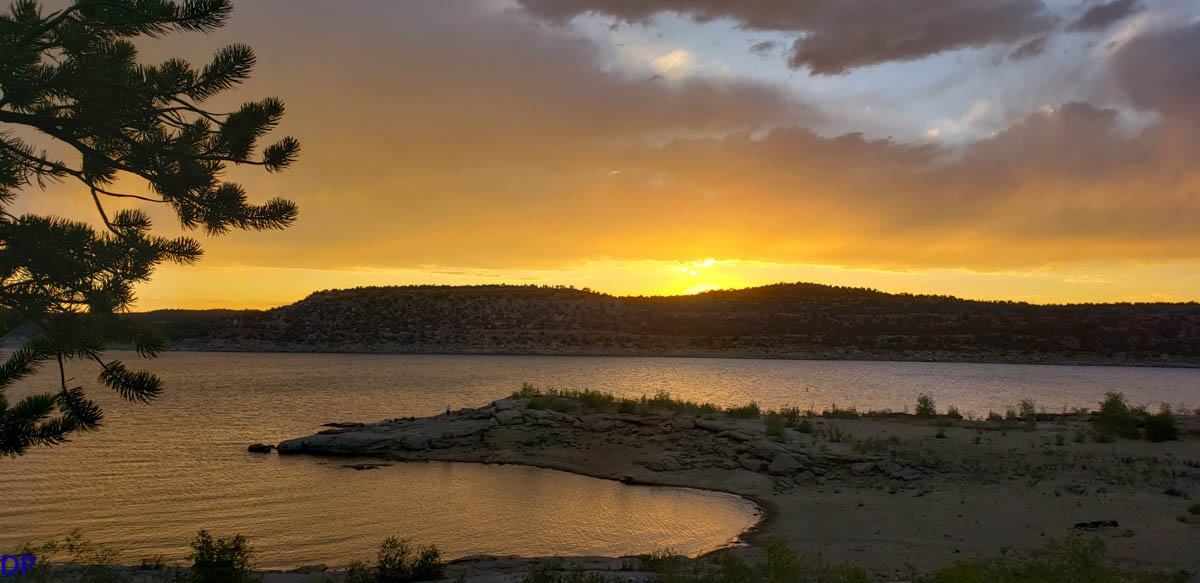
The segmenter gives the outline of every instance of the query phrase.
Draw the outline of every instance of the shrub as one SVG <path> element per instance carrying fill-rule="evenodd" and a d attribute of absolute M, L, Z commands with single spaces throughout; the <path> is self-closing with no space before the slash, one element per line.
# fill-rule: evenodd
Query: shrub
<path fill-rule="evenodd" d="M 835 404 L 833 404 L 830 409 L 823 413 L 823 417 L 834 419 L 856 419 L 860 417 L 855 407 L 852 407 L 848 409 L 841 409 Z"/>
<path fill-rule="evenodd" d="M 1163 405 L 1159 413 L 1152 415 L 1148 415 L 1145 420 L 1145 435 L 1147 439 L 1153 442 L 1160 442 L 1178 439 L 1178 431 L 1171 408 L 1167 405 Z"/>
<path fill-rule="evenodd" d="M 1045 546 L 1026 554 L 1005 551 L 993 556 L 961 561 L 938 571 L 928 578 L 918 580 L 924 583 L 1185 583 L 1188 578 L 1188 573 L 1146 572 L 1126 572 L 1120 570 L 1105 559 L 1104 545 L 1099 539 L 1074 536 L 1061 541 L 1052 541 Z"/>
<path fill-rule="evenodd" d="M 1097 442 L 1110 442 L 1115 434 L 1132 440 L 1141 437 L 1137 421 L 1121 393 L 1109 392 L 1101 404 L 1099 413 L 1093 421 L 1094 435 L 1098 436 Z"/>
<path fill-rule="evenodd" d="M 848 432 L 843 432 L 837 425 L 831 425 L 827 431 L 827 437 L 829 441 L 835 443 L 847 441 L 852 437 L 852 434 Z"/>
<path fill-rule="evenodd" d="M 397 537 L 388 537 L 381 545 L 377 554 L 376 571 L 376 580 L 380 583 L 408 583 L 416 581 L 427 581 L 441 579 L 444 574 L 444 566 L 440 559 L 440 552 L 435 545 L 424 546 L 416 549 L 411 548 L 409 539 L 401 539 Z"/>
<path fill-rule="evenodd" d="M 615 398 L 612 394 L 591 390 L 584 390 L 576 396 L 584 407 L 596 411 L 604 411 L 610 408 L 614 402 Z"/>
<path fill-rule="evenodd" d="M 948 424 L 938 423 L 935 433 L 935 438 L 943 439 L 947 437 Z"/>
<path fill-rule="evenodd" d="M 802 413 L 798 407 L 786 407 L 780 409 L 778 413 L 785 421 L 786 426 L 791 427 L 795 427 L 800 421 L 802 417 Z"/>
<path fill-rule="evenodd" d="M 959 420 L 963 419 L 963 416 L 955 406 L 949 406 L 945 415 L 946 417 L 952 419 Z"/>
<path fill-rule="evenodd" d="M 550 397 L 542 395 L 538 395 L 533 397 L 529 398 L 527 406 L 529 409 L 538 410 L 548 409 L 554 400 Z"/>
<path fill-rule="evenodd" d="M 578 568 L 570 570 L 566 569 L 561 559 L 555 558 L 536 561 L 530 569 L 521 579 L 521 583 L 608 583 L 609 579 L 598 573 L 588 573 Z"/>
<path fill-rule="evenodd" d="M 892 436 L 885 439 L 880 437 L 871 436 L 865 439 L 856 441 L 854 448 L 858 452 L 863 454 L 872 453 L 889 453 L 895 446 L 899 445 L 900 441 L 896 436 Z"/>
<path fill-rule="evenodd" d="M 1189 506 L 1188 508 L 1188 512 L 1193 515 L 1200 515 L 1200 503 L 1196 503 Z"/>
<path fill-rule="evenodd" d="M 370 570 L 362 560 L 356 560 L 349 563 L 345 572 L 344 583 L 375 583 L 375 579 Z"/>
<path fill-rule="evenodd" d="M 810 419 L 804 418 L 799 421 L 794 427 L 795 430 L 801 433 L 809 434 L 814 431 L 814 426 Z"/>
<path fill-rule="evenodd" d="M 987 421 L 992 422 L 1002 422 L 1005 420 L 1004 417 L 997 413 L 990 411 L 987 416 Z"/>
<path fill-rule="evenodd" d="M 764 417 L 764 422 L 767 435 L 774 438 L 781 439 L 786 438 L 786 420 L 781 416 L 774 413 L 770 413 Z"/>
<path fill-rule="evenodd" d="M 255 579 L 250 572 L 250 559 L 252 551 L 246 539 L 239 534 L 230 539 L 220 538 L 214 539 L 206 530 L 200 530 L 191 544 L 191 555 L 193 576 L 196 583 L 234 583 L 254 581 Z"/>
<path fill-rule="evenodd" d="M 529 398 L 541 395 L 541 392 L 533 385 L 529 383 L 523 383 L 520 390 L 513 393 L 513 398 Z"/>
<path fill-rule="evenodd" d="M 936 407 L 933 399 L 930 395 L 922 393 L 918 397 L 915 415 L 920 418 L 927 418 L 936 416 Z"/>
<path fill-rule="evenodd" d="M 634 399 L 621 399 L 618 404 L 618 413 L 623 414 L 637 414 L 639 402 Z"/>
<path fill-rule="evenodd" d="M 763 558 L 759 568 L 766 581 L 772 582 L 855 583 L 868 583 L 872 581 L 862 569 L 840 564 L 826 564 L 819 556 L 801 554 L 789 549 L 783 541 L 777 538 L 770 538 L 765 541 L 763 547 Z M 747 579 L 732 579 L 739 582 Z"/>
<path fill-rule="evenodd" d="M 1038 420 L 1036 405 L 1034 401 L 1030 399 L 1024 399 L 1019 402 L 1020 419 L 1025 423 L 1027 427 L 1031 428 L 1035 427 Z"/>
<path fill-rule="evenodd" d="M 750 419 L 759 417 L 761 413 L 760 409 L 757 403 L 752 400 L 749 404 L 741 407 L 734 407 L 726 409 L 726 414 L 730 417 L 741 419 Z"/>

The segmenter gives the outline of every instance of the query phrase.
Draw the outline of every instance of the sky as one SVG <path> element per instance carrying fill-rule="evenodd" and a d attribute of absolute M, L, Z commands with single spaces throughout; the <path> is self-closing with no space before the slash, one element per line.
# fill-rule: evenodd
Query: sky
<path fill-rule="evenodd" d="M 1194 0 L 743 0 L 345 0 L 237 0 L 229 25 L 211 34 L 178 34 L 138 44 L 145 63 L 178 56 L 202 65 L 220 45 L 247 42 L 259 56 L 253 79 L 205 104 L 220 112 L 270 95 L 282 98 L 288 110 L 275 136 L 294 135 L 303 145 L 298 163 L 280 175 L 239 167 L 227 173 L 259 202 L 282 195 L 300 205 L 300 218 L 290 230 L 198 236 L 207 253 L 196 267 L 163 266 L 138 292 L 137 308 L 264 308 L 293 302 L 317 290 L 365 285 L 494 283 L 572 285 L 620 295 L 677 294 L 794 280 L 1037 303 L 1200 300 L 1200 4 Z M 97 221 L 90 199 L 80 185 L 62 183 L 24 193 L 16 209 Z M 169 209 L 147 206 L 161 235 L 182 232 Z M 143 186 L 131 180 L 120 187 L 137 193 Z"/>

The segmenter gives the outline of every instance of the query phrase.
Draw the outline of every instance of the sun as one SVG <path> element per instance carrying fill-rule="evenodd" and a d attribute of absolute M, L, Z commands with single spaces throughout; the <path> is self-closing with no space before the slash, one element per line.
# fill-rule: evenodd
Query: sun
<path fill-rule="evenodd" d="M 684 295 L 693 295 L 708 291 L 723 289 L 723 286 L 713 283 L 699 283 L 689 287 L 684 291 Z"/>

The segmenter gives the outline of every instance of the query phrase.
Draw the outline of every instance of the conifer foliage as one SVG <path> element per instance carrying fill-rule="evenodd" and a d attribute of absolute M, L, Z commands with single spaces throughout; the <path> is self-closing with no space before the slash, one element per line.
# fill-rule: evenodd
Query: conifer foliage
<path fill-rule="evenodd" d="M 0 363 L 0 455 L 20 455 L 32 447 L 63 443 L 75 432 L 97 429 L 103 414 L 80 386 L 71 386 L 62 364 L 75 358 L 96 363 L 100 382 L 130 401 L 148 402 L 163 390 L 159 378 L 104 358 L 102 351 L 111 343 L 133 344 L 141 356 L 153 357 L 165 348 L 161 334 L 120 317 L 134 303 L 133 285 L 148 280 L 155 268 L 165 262 L 192 264 L 202 255 L 200 244 L 191 237 L 167 238 L 153 235 L 148 215 L 135 207 L 146 202 L 170 206 L 184 227 L 218 235 L 233 229 L 282 229 L 293 223 L 298 213 L 293 202 L 279 198 L 251 204 L 243 187 L 220 179 L 227 164 L 261 166 L 271 173 L 285 169 L 298 157 L 299 142 L 288 136 L 263 147 L 258 142 L 276 127 L 285 110 L 275 97 L 248 103 L 231 112 L 210 111 L 203 106 L 208 99 L 245 81 L 256 60 L 249 46 L 234 45 L 219 49 L 209 64 L 197 68 L 178 58 L 154 64 L 140 64 L 134 40 L 178 32 L 209 32 L 223 25 L 232 11 L 230 0 L 75 0 L 62 10 L 48 11 L 32 0 L 17 0 L 0 17 L 0 332 L 7 334 L 17 328 L 31 332 L 29 340 Z M 90 197 L 98 213 L 96 226 L 52 216 L 13 213 L 18 191 L 58 181 L 80 184 L 80 195 Z M 50 391 L 9 402 L 6 390 L 41 364 L 58 366 L 60 383 Z"/>

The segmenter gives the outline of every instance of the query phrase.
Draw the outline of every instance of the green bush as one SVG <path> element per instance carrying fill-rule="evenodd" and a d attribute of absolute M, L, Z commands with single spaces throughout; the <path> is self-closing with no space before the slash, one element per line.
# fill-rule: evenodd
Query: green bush
<path fill-rule="evenodd" d="M 538 395 L 533 397 L 529 398 L 527 405 L 528 409 L 539 410 L 544 410 L 550 408 L 553 403 L 554 399 L 548 396 L 542 395 Z"/>
<path fill-rule="evenodd" d="M 396 537 L 388 537 L 381 545 L 377 554 L 376 571 L 376 579 L 378 583 L 406 583 L 441 579 L 444 574 L 444 565 L 440 559 L 440 552 L 434 544 L 413 549 L 409 540 Z"/>
<path fill-rule="evenodd" d="M 855 442 L 854 449 L 861 454 L 882 454 L 892 452 L 900 443 L 899 437 L 893 436 L 886 438 L 872 436 L 865 439 L 859 440 Z"/>
<path fill-rule="evenodd" d="M 523 383 L 520 390 L 513 393 L 512 398 L 529 398 L 541 395 L 541 392 L 533 385 L 529 383 Z"/>
<path fill-rule="evenodd" d="M 596 411 L 606 411 L 611 407 L 615 399 L 612 394 L 591 390 L 583 390 L 577 397 L 584 407 Z"/>
<path fill-rule="evenodd" d="M 775 413 L 770 413 L 764 417 L 765 430 L 768 436 L 779 439 L 784 439 L 786 436 L 786 429 L 787 425 L 786 420 L 782 416 Z"/>
<path fill-rule="evenodd" d="M 933 399 L 930 395 L 922 393 L 917 397 L 917 406 L 915 411 L 915 415 L 920 418 L 928 418 L 936 416 L 936 407 Z"/>
<path fill-rule="evenodd" d="M 1141 436 L 1137 420 L 1121 393 L 1109 392 L 1101 404 L 1099 412 L 1093 421 L 1093 432 L 1099 442 L 1105 442 L 1112 441 L 1113 435 L 1131 439 L 1137 439 Z"/>
<path fill-rule="evenodd" d="M 623 414 L 628 414 L 632 415 L 638 413 L 638 408 L 639 404 L 637 400 L 633 399 L 621 399 L 618 404 L 618 413 Z"/>
<path fill-rule="evenodd" d="M 1020 418 L 1025 425 L 1029 428 L 1035 427 L 1038 420 L 1036 405 L 1034 401 L 1030 399 L 1024 399 L 1019 402 L 1019 412 Z"/>
<path fill-rule="evenodd" d="M 1145 435 L 1147 439 L 1153 442 L 1158 442 L 1174 440 L 1178 440 L 1178 431 L 1171 408 L 1167 405 L 1163 405 L 1159 413 L 1152 415 L 1148 415 L 1145 419 Z"/>
<path fill-rule="evenodd" d="M 825 563 L 818 555 L 801 554 L 791 550 L 780 539 L 770 538 L 764 541 L 762 560 L 752 565 L 736 554 L 729 552 L 717 553 L 703 560 L 688 561 L 665 552 L 641 556 L 635 564 L 629 565 L 629 569 L 652 573 L 654 583 L 868 583 L 872 581 L 863 570 L 846 565 Z M 557 583 L 576 580 L 556 579 L 534 579 L 527 575 L 522 583 Z"/>
<path fill-rule="evenodd" d="M 1005 420 L 1003 416 L 990 410 L 987 416 L 987 421 L 992 422 L 1002 422 Z"/>
<path fill-rule="evenodd" d="M 794 429 L 800 433 L 811 434 L 815 429 L 813 424 L 810 419 L 804 418 L 795 424 Z"/>
<path fill-rule="evenodd" d="M 214 539 L 206 530 L 200 530 L 190 544 L 192 551 L 189 557 L 192 562 L 193 579 L 197 583 L 237 583 L 254 581 L 258 579 L 250 572 L 251 547 L 243 536 L 237 535 L 230 539 L 220 538 Z"/>
<path fill-rule="evenodd" d="M 751 419 L 759 417 L 761 414 L 760 408 L 756 402 L 752 401 L 749 404 L 741 407 L 734 407 L 726 409 L 726 414 L 730 417 L 741 419 Z"/>
<path fill-rule="evenodd" d="M 778 413 L 785 420 L 785 424 L 789 427 L 795 427 L 801 421 L 802 413 L 798 407 L 786 407 L 780 409 Z"/>
<path fill-rule="evenodd" d="M 1106 561 L 1104 545 L 1099 539 L 1074 536 L 1061 541 L 1052 541 L 1042 548 L 1026 554 L 1003 551 L 997 555 L 961 561 L 938 571 L 928 578 L 916 579 L 921 583 L 1185 583 L 1188 578 L 1188 573 L 1142 572 L 1124 572 Z"/>
<path fill-rule="evenodd" d="M 963 416 L 955 406 L 949 406 L 945 415 L 949 419 L 959 420 L 963 419 Z"/>
<path fill-rule="evenodd" d="M 829 410 L 822 413 L 824 417 L 832 419 L 856 419 L 861 417 L 854 406 L 848 409 L 841 409 L 834 403 Z"/>

